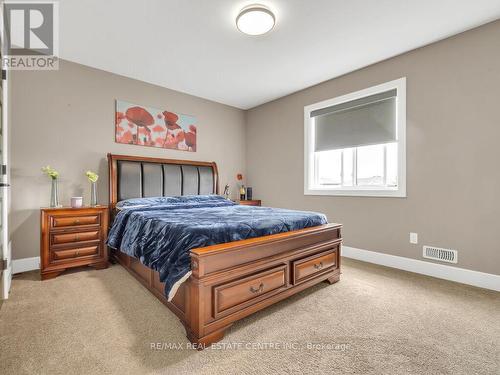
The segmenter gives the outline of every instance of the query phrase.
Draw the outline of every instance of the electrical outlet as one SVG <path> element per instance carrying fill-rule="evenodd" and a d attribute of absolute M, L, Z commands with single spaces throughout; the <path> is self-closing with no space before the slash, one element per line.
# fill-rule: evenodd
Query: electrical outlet
<path fill-rule="evenodd" d="M 418 244 L 418 233 L 410 232 L 409 237 L 409 242 L 412 244 Z"/>

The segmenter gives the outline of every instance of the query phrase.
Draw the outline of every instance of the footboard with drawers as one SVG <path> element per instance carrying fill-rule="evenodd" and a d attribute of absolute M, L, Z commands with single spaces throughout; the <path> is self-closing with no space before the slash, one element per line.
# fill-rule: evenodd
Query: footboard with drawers
<path fill-rule="evenodd" d="M 119 251 L 113 251 L 113 256 L 157 297 L 178 316 L 185 327 L 188 338 L 192 343 L 198 344 L 200 349 L 223 338 L 226 329 L 236 321 L 322 281 L 334 283 L 340 279 L 341 224 L 327 224 L 322 226 L 195 249 L 191 251 L 191 262 L 192 274 L 188 280 L 181 285 L 172 301 L 168 302 L 164 295 L 164 285 L 160 282 L 158 273 L 141 264 L 137 259 L 130 257 Z"/>
<path fill-rule="evenodd" d="M 112 250 L 111 255 L 178 316 L 185 327 L 188 339 L 201 349 L 223 337 L 224 331 L 236 321 L 320 282 L 336 283 L 340 276 L 341 224 L 325 224 L 303 229 L 193 249 L 190 252 L 192 274 L 178 289 L 170 303 L 164 295 L 164 285 L 160 280 L 158 272 L 147 267 L 138 260 L 129 256 L 118 250 Z M 126 199 L 142 197 L 218 194 L 218 175 L 216 163 L 108 154 L 110 185 L 110 217 L 114 218 L 116 202 Z"/>

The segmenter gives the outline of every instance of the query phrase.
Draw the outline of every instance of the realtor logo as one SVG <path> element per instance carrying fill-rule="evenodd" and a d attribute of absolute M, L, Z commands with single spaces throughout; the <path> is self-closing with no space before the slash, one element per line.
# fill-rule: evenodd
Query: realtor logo
<path fill-rule="evenodd" d="M 38 1 L 27 2 L 19 1 L 4 1 L 2 8 L 2 27 L 2 69 L 11 70 L 53 70 L 58 69 L 58 60 L 57 56 L 58 48 L 58 2 Z"/>

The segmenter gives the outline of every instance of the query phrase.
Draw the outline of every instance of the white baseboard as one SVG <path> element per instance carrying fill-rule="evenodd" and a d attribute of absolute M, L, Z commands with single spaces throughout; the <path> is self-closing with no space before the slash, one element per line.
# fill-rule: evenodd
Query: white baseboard
<path fill-rule="evenodd" d="M 33 258 L 28 258 L 16 259 L 12 260 L 12 273 L 14 274 L 35 270 L 40 269 L 40 257 L 31 257 Z"/>
<path fill-rule="evenodd" d="M 397 256 L 345 246 L 342 246 L 342 256 L 367 262 L 434 277 L 465 284 L 492 290 L 500 291 L 500 275 L 491 274 L 445 265 L 438 264 L 420 260 Z M 15 274 L 35 270 L 40 268 L 40 257 L 17 259 L 12 261 L 12 273 Z"/>
<path fill-rule="evenodd" d="M 500 275 L 491 274 L 445 265 L 438 264 L 420 260 L 397 256 L 345 246 L 342 246 L 342 250 L 341 255 L 345 257 L 394 268 L 425 275 L 447 280 L 479 287 L 496 291 L 500 291 Z"/>

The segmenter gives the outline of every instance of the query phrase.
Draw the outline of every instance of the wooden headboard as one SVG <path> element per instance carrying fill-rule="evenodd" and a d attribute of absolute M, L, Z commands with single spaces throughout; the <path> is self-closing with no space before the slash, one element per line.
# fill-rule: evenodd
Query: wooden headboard
<path fill-rule="evenodd" d="M 146 197 L 212 194 L 218 194 L 218 170 L 215 162 L 206 162 L 182 160 L 156 158 L 136 156 L 108 154 L 109 178 L 110 210 L 114 210 L 117 202 L 125 199 Z"/>

